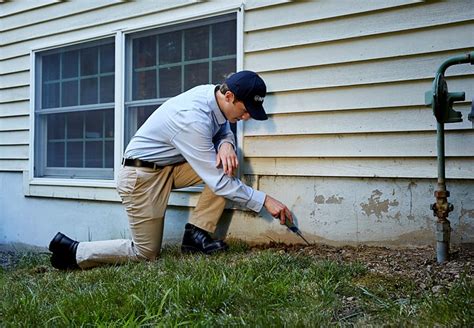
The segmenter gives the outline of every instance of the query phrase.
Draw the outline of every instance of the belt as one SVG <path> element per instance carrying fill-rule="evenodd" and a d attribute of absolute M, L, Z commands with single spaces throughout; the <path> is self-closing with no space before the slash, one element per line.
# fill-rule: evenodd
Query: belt
<path fill-rule="evenodd" d="M 137 159 L 123 158 L 122 160 L 122 164 L 125 166 L 140 167 L 144 167 L 156 169 L 160 169 L 163 167 L 161 166 L 160 166 L 155 163 L 150 162 Z"/>

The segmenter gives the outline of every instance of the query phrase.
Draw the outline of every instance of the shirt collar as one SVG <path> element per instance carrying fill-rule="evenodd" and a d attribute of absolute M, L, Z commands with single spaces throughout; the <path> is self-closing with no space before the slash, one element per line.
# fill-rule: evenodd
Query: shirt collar
<path fill-rule="evenodd" d="M 223 124 L 227 121 L 224 115 L 221 111 L 219 107 L 216 98 L 215 93 L 218 89 L 219 87 L 218 85 L 216 86 L 212 86 L 212 88 L 209 88 L 208 97 L 208 103 L 214 114 L 217 120 L 219 125 Z"/>

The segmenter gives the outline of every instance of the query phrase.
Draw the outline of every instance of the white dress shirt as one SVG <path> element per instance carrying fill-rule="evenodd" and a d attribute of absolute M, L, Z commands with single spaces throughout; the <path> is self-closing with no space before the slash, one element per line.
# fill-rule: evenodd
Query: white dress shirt
<path fill-rule="evenodd" d="M 216 85 L 201 85 L 168 100 L 157 109 L 152 114 L 138 130 L 125 150 L 124 157 L 152 162 L 160 166 L 165 166 L 187 161 L 196 172 L 215 194 L 223 196 L 256 212 L 261 211 L 266 195 L 262 192 L 254 189 L 244 184 L 237 177 L 230 177 L 225 174 L 222 168 L 216 168 L 216 152 L 222 143 L 229 142 L 235 147 L 234 136 L 230 128 L 229 123 L 219 108 L 215 96 Z"/>

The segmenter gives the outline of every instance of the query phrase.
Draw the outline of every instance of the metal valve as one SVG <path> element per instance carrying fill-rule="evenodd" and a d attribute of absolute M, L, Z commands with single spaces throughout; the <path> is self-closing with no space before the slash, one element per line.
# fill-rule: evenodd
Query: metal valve
<path fill-rule="evenodd" d="M 430 205 L 430 208 L 433 212 L 433 216 L 438 217 L 439 217 L 440 212 L 443 211 L 446 213 L 446 218 L 447 216 L 447 214 L 453 211 L 454 209 L 454 205 L 450 203 L 445 203 L 446 205 L 443 204 L 439 205 L 437 204 L 439 203 L 434 203 Z"/>
<path fill-rule="evenodd" d="M 451 229 L 448 217 L 449 212 L 453 211 L 454 206 L 448 202 L 449 193 L 446 189 L 445 162 L 445 151 L 444 128 L 444 123 L 453 123 L 462 121 L 462 114 L 452 109 L 454 101 L 463 101 L 465 98 L 465 92 L 448 92 L 448 86 L 444 75 L 447 68 L 453 65 L 469 63 L 474 66 L 474 51 L 467 54 L 459 56 L 451 57 L 444 61 L 438 69 L 433 82 L 432 89 L 425 93 L 425 102 L 427 106 L 431 106 L 437 121 L 437 137 L 438 181 L 438 190 L 435 192 L 436 202 L 429 207 L 437 218 L 436 227 L 437 253 L 437 261 L 440 263 L 449 260 L 449 246 Z M 474 121 L 474 107 L 469 115 L 469 120 Z"/>

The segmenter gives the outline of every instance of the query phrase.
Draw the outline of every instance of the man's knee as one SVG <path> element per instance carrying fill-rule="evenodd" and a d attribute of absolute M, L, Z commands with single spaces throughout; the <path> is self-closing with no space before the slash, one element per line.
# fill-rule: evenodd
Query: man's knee
<path fill-rule="evenodd" d="M 143 261 L 155 261 L 159 255 L 161 250 L 157 247 L 153 247 L 151 248 L 142 246 L 135 244 L 135 250 L 138 258 Z"/>

